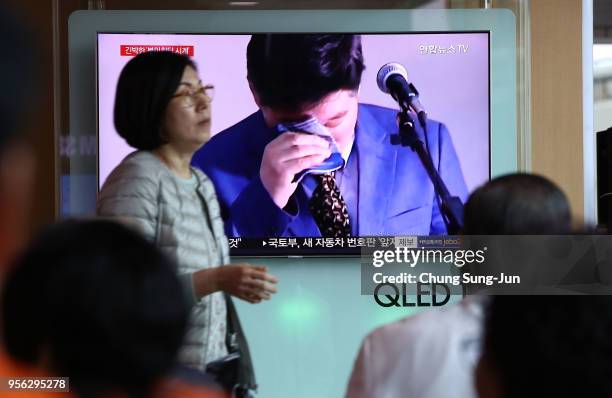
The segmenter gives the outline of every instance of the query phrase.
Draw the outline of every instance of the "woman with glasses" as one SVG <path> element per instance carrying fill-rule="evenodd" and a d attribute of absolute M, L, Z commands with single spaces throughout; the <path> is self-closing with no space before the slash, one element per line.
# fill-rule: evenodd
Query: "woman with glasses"
<path fill-rule="evenodd" d="M 193 154 L 210 139 L 212 86 L 201 83 L 196 66 L 190 58 L 169 52 L 151 52 L 141 54 L 129 61 L 122 71 L 118 81 L 114 113 L 115 129 L 136 151 L 127 156 L 108 177 L 99 194 L 96 210 L 99 216 L 116 218 L 133 225 L 175 261 L 187 300 L 193 305 L 189 328 L 180 357 L 181 363 L 203 370 L 207 364 L 228 354 L 226 345 L 228 300 L 226 293 L 255 304 L 268 299 L 275 291 L 276 278 L 267 273 L 266 267 L 243 264 L 229 265 L 229 251 L 219 207 L 212 183 L 203 173 L 190 165 Z"/>

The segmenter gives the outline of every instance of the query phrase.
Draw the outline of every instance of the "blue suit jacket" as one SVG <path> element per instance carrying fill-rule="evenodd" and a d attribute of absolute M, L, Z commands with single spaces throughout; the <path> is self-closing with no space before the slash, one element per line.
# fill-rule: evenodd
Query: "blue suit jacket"
<path fill-rule="evenodd" d="M 355 173 L 358 188 L 358 236 L 446 234 L 446 229 L 434 196 L 434 189 L 418 157 L 411 149 L 397 145 L 392 145 L 390 136 L 397 133 L 396 110 L 370 105 L 360 104 L 352 156 L 357 156 L 359 173 Z M 257 112 L 217 135 L 194 155 L 193 163 L 212 179 L 216 189 L 228 237 L 284 237 L 288 236 L 313 237 L 321 236 L 307 206 L 315 181 L 311 176 L 305 177 L 291 199 L 297 214 L 290 214 L 276 206 L 260 181 L 259 172 L 264 148 L 278 133 L 267 127 L 261 112 Z M 464 201 L 467 195 L 466 186 L 452 141 L 445 126 L 435 121 L 428 121 L 428 140 L 432 159 L 452 195 L 458 196 Z M 417 131 L 423 140 L 423 132 L 418 126 Z"/>

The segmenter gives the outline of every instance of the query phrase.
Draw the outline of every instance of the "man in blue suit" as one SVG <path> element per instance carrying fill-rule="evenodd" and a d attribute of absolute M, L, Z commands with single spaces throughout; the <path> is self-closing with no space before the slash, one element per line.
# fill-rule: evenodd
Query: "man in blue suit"
<path fill-rule="evenodd" d="M 217 135 L 194 155 L 193 163 L 204 171 L 214 182 L 225 222 L 227 235 L 231 237 L 287 237 L 413 235 L 446 234 L 446 228 L 430 181 L 416 154 L 407 148 L 392 144 L 390 136 L 397 133 L 396 110 L 358 103 L 358 91 L 364 66 L 360 35 L 271 34 L 252 36 L 247 49 L 247 77 L 254 99 L 260 110 Z M 317 135 L 289 132 L 279 134 L 276 128 L 279 124 L 304 120 L 313 116 L 330 131 L 345 162 L 345 166 L 334 173 L 331 190 L 338 192 L 332 206 L 342 210 L 340 215 L 334 213 L 332 217 L 345 228 L 344 232 L 329 233 L 313 215 L 312 201 L 322 184 L 320 178 L 309 174 L 297 183 L 293 177 L 304 169 L 318 165 L 330 155 L 329 143 Z M 417 133 L 428 146 L 434 163 L 452 195 L 465 199 L 467 191 L 459 162 L 450 136 L 445 125 L 430 120 L 427 125 L 428 137 L 417 125 Z"/>

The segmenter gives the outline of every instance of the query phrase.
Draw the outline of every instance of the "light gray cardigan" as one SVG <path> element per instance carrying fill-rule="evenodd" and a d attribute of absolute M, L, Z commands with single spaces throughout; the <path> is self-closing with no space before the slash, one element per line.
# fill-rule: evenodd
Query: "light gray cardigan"
<path fill-rule="evenodd" d="M 155 244 L 177 264 L 179 275 L 189 299 L 194 305 L 185 342 L 180 355 L 180 362 L 204 370 L 206 363 L 227 354 L 225 346 L 226 316 L 225 300 L 222 293 L 218 292 L 197 301 L 192 282 L 192 274 L 199 269 L 214 267 L 229 263 L 229 248 L 218 203 L 212 182 L 201 171 L 191 168 L 195 178 L 192 184 L 178 177 L 168 169 L 162 161 L 149 151 L 138 151 L 129 155 L 109 175 L 100 192 L 97 203 L 97 212 L 99 216 L 116 219 L 136 228 Z"/>

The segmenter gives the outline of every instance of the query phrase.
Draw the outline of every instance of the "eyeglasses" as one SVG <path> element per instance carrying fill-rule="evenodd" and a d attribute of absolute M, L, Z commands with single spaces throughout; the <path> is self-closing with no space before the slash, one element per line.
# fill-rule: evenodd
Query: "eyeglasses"
<path fill-rule="evenodd" d="M 181 97 L 185 106 L 194 106 L 197 102 L 199 95 L 204 95 L 209 101 L 213 101 L 215 89 L 213 85 L 208 84 L 203 86 L 195 87 L 189 89 L 183 92 L 173 95 L 172 98 Z"/>

